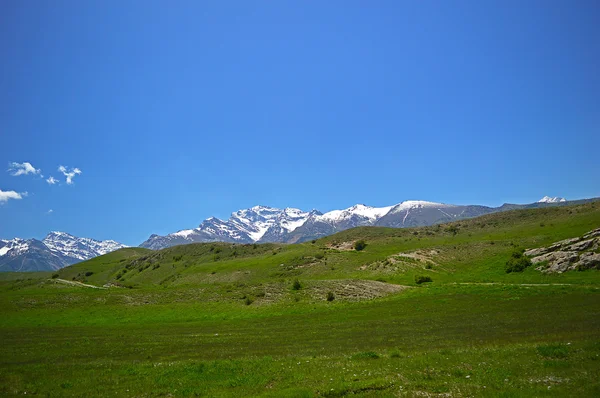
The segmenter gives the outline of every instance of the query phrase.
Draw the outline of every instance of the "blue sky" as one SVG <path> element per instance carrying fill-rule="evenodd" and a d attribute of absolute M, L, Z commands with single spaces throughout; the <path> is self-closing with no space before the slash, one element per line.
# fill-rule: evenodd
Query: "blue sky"
<path fill-rule="evenodd" d="M 598 1 L 330 1 L 324 2 L 174 1 L 108 1 L 2 1 L 0 14 L 0 191 L 25 194 L 0 203 L 0 238 L 42 237 L 50 230 L 138 245 L 152 233 L 162 234 L 195 226 L 210 215 L 225 218 L 233 211 L 259 204 L 326 211 L 359 203 L 380 206 L 416 199 L 462 204 L 530 203 L 545 195 L 578 198 L 600 196 L 600 26 Z M 38 172 L 12 176 L 10 162 L 29 162 Z M 68 185 L 58 166 L 80 170 Z M 60 181 L 54 185 L 45 181 L 51 176 Z"/>

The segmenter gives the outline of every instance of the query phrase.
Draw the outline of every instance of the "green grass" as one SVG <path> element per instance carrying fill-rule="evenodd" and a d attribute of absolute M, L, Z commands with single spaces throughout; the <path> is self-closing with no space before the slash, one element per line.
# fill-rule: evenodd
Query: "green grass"
<path fill-rule="evenodd" d="M 516 248 L 535 247 L 582 234 L 600 226 L 600 207 L 593 203 L 579 206 L 518 211 L 490 215 L 445 226 L 413 229 L 359 228 L 300 245 L 235 245 L 220 243 L 186 245 L 155 252 L 137 248 L 121 250 L 59 271 L 60 279 L 79 280 L 99 286 L 109 282 L 131 287 L 102 290 L 67 286 L 50 279 L 48 272 L 0 278 L 0 395 L 99 396 L 415 396 L 596 396 L 600 395 L 600 272 L 593 270 L 548 276 L 529 266 L 524 272 L 507 274 L 503 268 Z M 401 262 L 394 260 L 398 253 L 436 250 L 430 261 L 414 259 Z M 362 251 L 330 249 L 333 243 L 353 242 L 363 238 L 367 245 Z M 416 285 L 416 275 L 430 276 L 434 282 Z M 336 296 L 332 302 L 326 299 L 330 291 Z M 296 278 L 301 288 L 293 289 Z"/>

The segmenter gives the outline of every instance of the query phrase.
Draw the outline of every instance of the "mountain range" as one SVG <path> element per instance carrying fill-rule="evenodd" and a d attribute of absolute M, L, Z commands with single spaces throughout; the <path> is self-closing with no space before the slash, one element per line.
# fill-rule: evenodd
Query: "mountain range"
<path fill-rule="evenodd" d="M 381 226 L 398 228 L 424 226 L 460 220 L 500 211 L 556 205 L 573 204 L 582 201 L 567 201 L 563 198 L 545 196 L 540 201 L 527 205 L 505 204 L 499 207 L 491 207 L 476 205 L 455 205 L 416 200 L 411 200 L 384 207 L 374 207 L 358 204 L 343 210 L 335 210 L 325 213 L 315 210 L 308 212 L 292 208 L 281 209 L 264 206 L 257 206 L 233 213 L 227 221 L 213 217 L 206 219 L 196 228 L 182 230 L 162 236 L 154 234 L 139 246 L 155 250 L 181 244 L 218 241 L 237 243 L 265 243 L 269 242 L 290 243 L 298 243 L 318 238 L 351 228 L 361 226 Z M 587 201 L 596 199 L 583 199 Z"/>
<path fill-rule="evenodd" d="M 100 241 L 88 238 L 81 238 L 62 232 L 50 232 L 43 240 L 15 238 L 11 240 L 0 240 L 0 271 L 41 271 L 56 270 L 72 264 L 99 256 L 127 246 L 112 240 Z"/>
<path fill-rule="evenodd" d="M 425 226 L 455 221 L 491 213 L 519 209 L 576 204 L 599 200 L 597 198 L 568 201 L 563 198 L 546 196 L 537 202 L 529 204 L 505 204 L 499 207 L 492 207 L 477 205 L 456 205 L 416 200 L 405 201 L 391 206 L 375 207 L 359 204 L 340 210 L 335 210 L 324 213 L 317 210 L 308 211 L 292 208 L 281 209 L 265 206 L 257 206 L 232 213 L 228 220 L 223 220 L 213 217 L 206 219 L 196 228 L 182 230 L 162 236 L 153 234 L 139 246 L 155 250 L 177 245 L 200 242 L 261 243 L 273 242 L 284 243 L 299 243 L 315 239 L 348 229 L 361 226 L 378 226 L 398 228 Z M 31 271 L 54 270 L 128 246 L 111 240 L 101 241 L 88 238 L 79 238 L 64 232 L 51 232 L 43 240 L 15 238 L 11 240 L 0 240 L 0 271 Z"/>

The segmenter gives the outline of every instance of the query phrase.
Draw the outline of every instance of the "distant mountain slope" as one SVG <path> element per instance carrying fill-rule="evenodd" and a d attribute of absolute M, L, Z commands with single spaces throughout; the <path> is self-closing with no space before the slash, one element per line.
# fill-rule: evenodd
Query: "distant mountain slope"
<path fill-rule="evenodd" d="M 240 210 L 232 214 L 229 220 L 225 221 L 212 217 L 204 221 L 196 229 L 182 230 L 165 236 L 153 235 L 146 241 L 139 246 L 152 249 L 159 249 L 180 244 L 199 242 L 210 242 L 217 241 L 237 243 L 270 242 L 283 241 L 285 236 L 299 226 L 304 224 L 309 217 L 321 213 L 315 212 L 306 212 L 292 208 L 280 209 L 263 206 L 256 206 L 249 209 Z"/>
<path fill-rule="evenodd" d="M 477 205 L 456 205 L 414 200 L 405 201 L 392 206 L 380 207 L 372 207 L 360 204 L 341 210 L 334 210 L 323 214 L 316 210 L 309 212 L 290 208 L 280 209 L 263 206 L 258 206 L 233 213 L 229 220 L 225 221 L 212 217 L 202 222 L 198 228 L 180 231 L 163 236 L 153 235 L 139 246 L 156 250 L 176 245 L 196 242 L 267 243 L 297 243 L 322 237 L 351 228 L 362 226 L 381 226 L 398 228 L 430 225 L 449 222 L 496 212 L 518 209 L 583 203 L 589 201 L 594 201 L 599 198 L 571 201 L 567 201 L 562 198 L 551 198 L 546 196 L 538 202 L 523 205 L 505 204 L 496 208 Z"/>
<path fill-rule="evenodd" d="M 81 238 L 62 232 L 50 232 L 42 241 L 35 239 L 26 239 L 17 238 L 10 240 L 0 240 L 0 271 L 39 271 L 56 270 L 69 265 L 117 250 L 127 246 L 111 240 L 101 241 L 88 238 Z"/>

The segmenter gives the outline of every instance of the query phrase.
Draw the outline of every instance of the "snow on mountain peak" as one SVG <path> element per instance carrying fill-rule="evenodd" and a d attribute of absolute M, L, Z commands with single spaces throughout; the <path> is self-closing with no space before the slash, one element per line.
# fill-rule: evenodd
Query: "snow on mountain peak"
<path fill-rule="evenodd" d="M 566 202 L 566 199 L 564 198 L 558 197 L 554 197 L 544 196 L 543 198 L 538 201 L 538 203 L 553 203 Z"/>
<path fill-rule="evenodd" d="M 400 203 L 392 207 L 391 212 L 396 213 L 403 211 L 417 208 L 434 207 L 448 207 L 453 206 L 445 204 L 433 202 L 417 200 L 408 200 Z"/>
<path fill-rule="evenodd" d="M 364 205 L 365 204 L 357 204 L 355 205 L 343 210 L 334 210 L 317 217 L 323 221 L 332 222 L 338 222 L 345 219 L 348 219 L 356 215 L 372 220 L 378 219 L 388 213 L 393 206 L 390 206 L 378 208 Z"/>
<path fill-rule="evenodd" d="M 44 245 L 53 252 L 72 258 L 80 260 L 86 260 L 127 246 L 111 240 L 101 241 L 89 238 L 79 238 L 64 232 L 56 231 L 51 231 L 42 241 Z"/>

